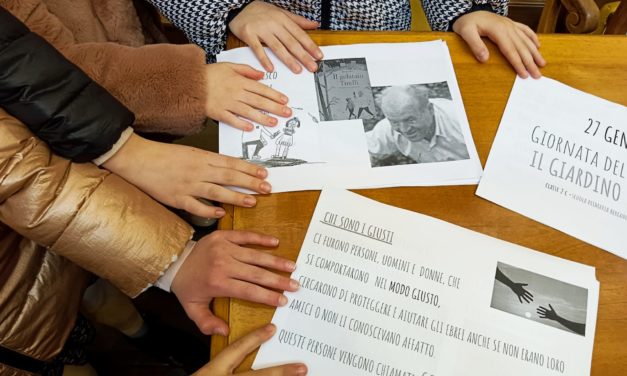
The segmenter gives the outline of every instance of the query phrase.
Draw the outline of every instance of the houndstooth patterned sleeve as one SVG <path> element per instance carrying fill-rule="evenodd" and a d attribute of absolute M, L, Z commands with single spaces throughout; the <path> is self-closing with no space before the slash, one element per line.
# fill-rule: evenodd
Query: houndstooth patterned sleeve
<path fill-rule="evenodd" d="M 505 16 L 507 15 L 509 0 L 431 0 L 421 0 L 425 14 L 433 31 L 445 31 L 449 30 L 449 22 L 454 19 L 468 12 L 475 5 L 490 5 L 493 11 L 498 14 Z"/>
<path fill-rule="evenodd" d="M 227 28 L 227 18 L 230 11 L 238 9 L 247 4 L 250 0 L 148 0 L 166 17 L 178 28 L 184 32 L 189 40 L 204 49 L 207 54 L 207 58 L 208 62 L 214 62 L 217 54 L 225 48 Z"/>

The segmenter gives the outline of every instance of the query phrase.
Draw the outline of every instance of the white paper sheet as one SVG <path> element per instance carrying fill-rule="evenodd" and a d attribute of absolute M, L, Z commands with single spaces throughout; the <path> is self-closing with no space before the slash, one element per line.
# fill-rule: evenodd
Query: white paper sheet
<path fill-rule="evenodd" d="M 322 47 L 325 57 L 319 76 L 306 71 L 297 75 L 292 73 L 268 50 L 268 55 L 276 67 L 275 73 L 268 73 L 262 82 L 286 94 L 295 113 L 288 119 L 281 118 L 277 127 L 259 127 L 251 135 L 220 123 L 220 152 L 261 164 L 269 168 L 269 181 L 273 186 L 273 192 L 319 189 L 324 186 L 355 188 L 426 185 L 476 184 L 482 171 L 463 105 L 447 46 L 442 40 L 420 43 L 370 44 Z M 365 131 L 376 128 L 385 117 L 381 104 L 385 88 L 409 85 L 428 91 L 429 100 L 437 100 L 447 106 L 441 108 L 454 123 L 446 122 L 444 129 L 454 129 L 462 143 L 449 149 L 462 151 L 457 155 L 431 155 L 447 148 L 434 140 L 448 139 L 450 133 L 436 131 L 433 144 L 420 153 L 415 152 L 408 157 L 409 149 L 386 148 L 384 156 L 371 154 Z M 217 60 L 248 64 L 258 69 L 262 69 L 249 47 L 222 52 Z M 286 132 L 286 122 L 296 116 L 301 124 Z M 377 143 L 380 137 L 369 136 Z M 386 159 L 387 153 L 394 153 L 393 157 Z"/>
<path fill-rule="evenodd" d="M 548 78 L 537 80 L 517 78 L 510 97 L 486 165 L 486 170 L 477 191 L 477 195 L 625 258 L 627 254 L 627 108 L 580 91 Z"/>
<path fill-rule="evenodd" d="M 594 268 L 554 257 L 464 229 L 430 217 L 385 205 L 344 190 L 323 189 L 297 261 L 297 269 L 291 276 L 301 282 L 301 289 L 295 293 L 287 293 L 289 305 L 277 309 L 272 321 L 278 326 L 277 334 L 261 348 L 253 365 L 254 369 L 291 362 L 305 362 L 311 376 L 342 375 L 586 375 L 590 372 L 599 290 Z M 540 317 L 539 307 L 554 310 L 573 330 L 557 321 Z M 521 287 L 533 296 L 528 302 L 513 291 Z M 508 279 L 496 279 L 497 268 Z"/>

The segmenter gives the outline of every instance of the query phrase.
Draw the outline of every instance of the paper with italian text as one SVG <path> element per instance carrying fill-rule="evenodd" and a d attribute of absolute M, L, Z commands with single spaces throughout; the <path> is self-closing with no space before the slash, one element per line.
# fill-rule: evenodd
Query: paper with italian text
<path fill-rule="evenodd" d="M 287 95 L 293 112 L 288 118 L 280 118 L 276 127 L 265 127 L 255 123 L 253 132 L 244 132 L 221 123 L 219 135 L 220 153 L 232 156 L 265 166 L 269 169 L 268 181 L 272 184 L 274 192 L 320 189 L 324 186 L 347 188 L 367 188 L 395 186 L 477 184 L 482 171 L 464 108 L 447 45 L 440 40 L 430 42 L 382 44 L 365 44 L 321 47 L 325 56 L 316 75 L 305 70 L 299 74 L 292 73 L 269 49 L 265 50 L 276 68 L 274 72 L 268 72 L 261 82 Z M 406 146 L 398 133 L 390 132 L 381 103 L 387 89 L 403 86 L 425 92 L 437 108 L 436 117 L 448 119 L 440 123 L 445 125 L 418 151 Z M 250 48 L 241 48 L 222 52 L 217 61 L 247 64 L 259 70 L 264 70 Z M 420 117 L 426 110 L 415 115 Z M 412 116 L 409 112 L 403 118 Z"/>
<path fill-rule="evenodd" d="M 477 195 L 627 259 L 627 107 L 588 94 L 548 78 L 537 80 L 517 78 L 513 88 L 487 162 L 484 175 L 477 190 Z"/>
<path fill-rule="evenodd" d="M 297 268 L 291 277 L 301 282 L 300 291 L 286 294 L 290 303 L 276 311 L 272 321 L 278 328 L 272 339 L 261 347 L 253 365 L 255 369 L 293 362 L 305 362 L 311 376 L 342 375 L 571 375 L 588 375 L 590 370 L 597 312 L 599 287 L 594 268 L 558 258 L 490 237 L 420 214 L 388 206 L 344 190 L 324 189 L 319 199 L 297 261 Z"/>

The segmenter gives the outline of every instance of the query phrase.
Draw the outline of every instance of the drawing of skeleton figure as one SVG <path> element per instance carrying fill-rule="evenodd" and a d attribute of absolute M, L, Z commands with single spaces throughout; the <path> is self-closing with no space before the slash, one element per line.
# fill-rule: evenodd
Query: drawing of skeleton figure
<path fill-rule="evenodd" d="M 298 117 L 294 117 L 286 122 L 285 127 L 281 130 L 282 134 L 279 136 L 275 142 L 276 146 L 275 153 L 272 158 L 282 159 L 286 159 L 289 151 L 290 147 L 294 145 L 294 134 L 296 130 L 295 128 L 299 128 L 301 124 Z"/>
<path fill-rule="evenodd" d="M 243 131 L 242 134 L 242 158 L 246 160 L 256 160 L 260 159 L 260 152 L 268 143 L 268 138 L 273 139 L 277 136 L 279 132 L 274 133 L 274 134 L 267 130 L 266 127 L 256 124 L 251 132 Z M 253 154 L 251 159 L 249 152 L 249 146 L 254 146 Z"/>

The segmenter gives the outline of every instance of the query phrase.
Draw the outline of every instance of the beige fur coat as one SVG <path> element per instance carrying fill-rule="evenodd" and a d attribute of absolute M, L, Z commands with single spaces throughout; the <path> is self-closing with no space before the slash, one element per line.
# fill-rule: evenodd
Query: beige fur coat
<path fill-rule="evenodd" d="M 153 23 L 147 22 L 145 9 L 138 0 L 137 8 L 132 0 L 0 0 L 0 4 L 22 21 L 32 30 L 46 39 L 135 113 L 137 119 L 134 128 L 139 131 L 169 133 L 179 135 L 191 134 L 200 130 L 206 119 L 207 92 L 205 56 L 203 51 L 195 45 L 149 44 L 155 41 L 165 40 Z"/>

